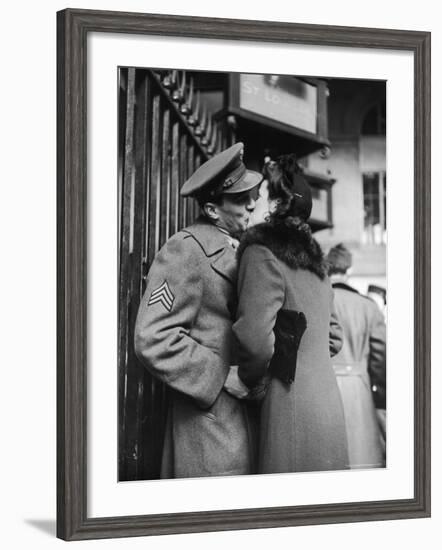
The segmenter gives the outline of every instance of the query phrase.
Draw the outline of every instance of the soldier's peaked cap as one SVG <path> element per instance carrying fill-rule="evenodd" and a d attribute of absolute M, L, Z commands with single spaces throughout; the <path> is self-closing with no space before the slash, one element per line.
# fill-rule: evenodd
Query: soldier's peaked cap
<path fill-rule="evenodd" d="M 262 181 L 263 177 L 260 173 L 247 170 L 242 160 L 244 147 L 243 143 L 239 142 L 211 158 L 199 167 L 185 183 L 181 189 L 180 194 L 185 197 L 190 196 L 197 196 L 217 188 L 220 186 L 222 193 L 230 194 L 243 192 L 251 189 L 257 185 Z"/>

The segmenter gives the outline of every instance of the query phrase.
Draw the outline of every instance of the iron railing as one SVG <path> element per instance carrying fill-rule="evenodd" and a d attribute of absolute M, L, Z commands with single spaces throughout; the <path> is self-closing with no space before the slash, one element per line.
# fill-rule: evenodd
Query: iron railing
<path fill-rule="evenodd" d="M 134 328 L 138 307 L 145 288 L 146 275 L 156 253 L 170 236 L 193 221 L 199 212 L 195 201 L 181 198 L 178 190 L 200 164 L 226 145 L 227 135 L 220 122 L 214 121 L 202 103 L 202 98 L 191 81 L 187 82 L 185 73 L 176 71 L 153 71 L 144 69 L 122 68 L 119 72 L 119 311 L 118 325 L 119 427 L 119 480 L 154 479 L 159 477 L 167 406 L 167 389 L 142 366 L 135 356 L 133 346 Z"/>

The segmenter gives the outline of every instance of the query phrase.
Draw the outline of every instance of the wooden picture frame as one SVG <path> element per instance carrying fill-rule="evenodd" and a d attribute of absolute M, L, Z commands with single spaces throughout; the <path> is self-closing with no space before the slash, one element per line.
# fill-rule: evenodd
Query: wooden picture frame
<path fill-rule="evenodd" d="M 57 536 L 66 540 L 169 534 L 391 519 L 426 517 L 430 516 L 430 33 L 423 32 L 191 17 L 68 9 L 57 13 L 57 41 L 58 51 L 57 74 L 57 194 L 57 299 L 58 303 L 57 366 Z M 415 240 L 414 291 L 415 316 L 414 377 L 415 391 L 414 414 L 414 499 L 329 504 L 115 517 L 88 518 L 87 513 L 87 360 L 87 233 L 86 220 L 87 198 L 87 123 L 86 114 L 87 92 L 87 35 L 92 32 L 137 34 L 287 43 L 410 51 L 414 57 L 415 100 L 414 109 L 414 191 Z"/>

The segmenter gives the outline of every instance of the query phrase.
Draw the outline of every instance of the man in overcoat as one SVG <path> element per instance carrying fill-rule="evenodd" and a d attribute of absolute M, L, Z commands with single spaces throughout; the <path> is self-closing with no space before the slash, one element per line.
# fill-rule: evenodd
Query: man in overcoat
<path fill-rule="evenodd" d="M 135 328 L 135 350 L 138 357 L 151 373 L 166 384 L 170 391 L 169 407 L 162 461 L 161 478 L 173 478 L 247 474 L 252 472 L 252 444 L 245 402 L 233 396 L 223 389 L 235 360 L 232 351 L 232 320 L 235 312 L 236 246 L 255 206 L 255 193 L 262 178 L 260 174 L 247 170 L 242 161 L 243 144 L 239 143 L 215 156 L 200 167 L 182 187 L 181 196 L 196 198 L 203 213 L 195 223 L 174 235 L 157 254 L 149 271 L 146 290 L 140 305 Z"/>
<path fill-rule="evenodd" d="M 362 295 L 347 282 L 352 263 L 352 254 L 342 243 L 330 250 L 327 257 L 332 284 L 335 294 L 335 305 L 338 318 L 343 330 L 343 345 L 341 351 L 333 359 L 334 368 L 343 401 L 349 448 L 350 467 L 355 468 L 369 468 L 385 466 L 381 434 L 379 429 L 372 391 L 372 373 L 376 373 L 383 378 L 383 387 L 385 388 L 386 332 L 384 317 L 377 306 L 370 298 Z"/>

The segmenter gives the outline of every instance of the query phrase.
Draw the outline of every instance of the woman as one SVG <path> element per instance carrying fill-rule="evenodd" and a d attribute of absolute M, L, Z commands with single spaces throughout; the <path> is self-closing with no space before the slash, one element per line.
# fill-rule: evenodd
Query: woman
<path fill-rule="evenodd" d="M 331 366 L 330 355 L 338 352 L 341 346 L 340 329 L 333 316 L 333 294 L 326 272 L 326 266 L 321 249 L 311 235 L 310 227 L 305 223 L 311 214 L 312 200 L 310 188 L 300 172 L 293 155 L 287 155 L 265 166 L 255 217 L 260 214 L 267 220 L 249 229 L 242 240 L 238 252 L 239 263 L 238 284 L 238 313 L 233 328 L 238 344 L 238 375 L 242 382 L 256 393 L 265 388 L 261 412 L 258 473 L 318 471 L 344 469 L 348 467 L 347 443 L 342 405 L 334 373 Z"/>

